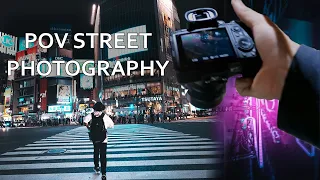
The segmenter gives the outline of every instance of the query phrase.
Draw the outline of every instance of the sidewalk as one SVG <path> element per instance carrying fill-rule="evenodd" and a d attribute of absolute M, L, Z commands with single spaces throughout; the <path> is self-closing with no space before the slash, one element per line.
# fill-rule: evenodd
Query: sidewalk
<path fill-rule="evenodd" d="M 217 117 L 215 114 L 214 116 L 200 117 L 196 117 L 190 116 L 189 115 L 187 119 L 181 119 L 175 121 L 191 120 L 197 121 L 198 120 L 216 120 L 217 118 Z"/>

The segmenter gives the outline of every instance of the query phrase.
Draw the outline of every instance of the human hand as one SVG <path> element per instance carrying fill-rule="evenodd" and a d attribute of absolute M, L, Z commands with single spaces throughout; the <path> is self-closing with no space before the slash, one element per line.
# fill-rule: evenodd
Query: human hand
<path fill-rule="evenodd" d="M 236 87 L 240 95 L 254 97 L 262 99 L 280 99 L 285 82 L 287 74 L 290 68 L 291 63 L 300 46 L 300 45 L 294 42 L 267 17 L 254 11 L 243 4 L 242 0 L 232 0 L 231 3 L 236 14 L 243 23 L 250 28 L 253 34 L 256 47 L 262 60 L 262 67 L 256 75 L 254 79 L 246 78 L 240 78 L 236 80 Z"/>

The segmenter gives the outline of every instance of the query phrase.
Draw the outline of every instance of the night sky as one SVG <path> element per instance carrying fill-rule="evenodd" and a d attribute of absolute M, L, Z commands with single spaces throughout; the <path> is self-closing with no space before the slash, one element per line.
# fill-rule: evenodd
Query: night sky
<path fill-rule="evenodd" d="M 0 31 L 8 33 L 19 37 L 24 36 L 24 32 L 33 32 L 37 34 L 48 32 L 50 24 L 71 24 L 74 33 L 79 32 L 92 32 L 93 28 L 90 24 L 90 20 L 92 4 L 97 0 L 6 0 L 1 2 Z M 218 12 L 221 19 L 224 15 L 233 13 L 230 4 L 231 0 L 176 0 L 176 4 L 181 22 L 181 27 L 186 28 L 186 22 L 184 19 L 184 13 L 188 10 L 201 7 L 214 7 Z M 290 7 L 286 13 L 287 17 L 315 20 L 319 20 L 319 13 L 311 7 L 320 7 L 320 0 L 306 0 L 302 1 L 290 0 Z M 84 49 L 75 53 L 75 58 L 92 58 L 93 53 L 91 49 Z M 256 0 L 254 4 L 261 4 L 258 6 L 263 7 L 264 0 Z"/>
<path fill-rule="evenodd" d="M 9 0 L 1 3 L 0 31 L 5 32 L 20 37 L 24 36 L 26 32 L 32 32 L 38 34 L 48 32 L 50 24 L 71 24 L 72 26 L 73 33 L 82 32 L 92 32 L 93 28 L 90 24 L 91 9 L 93 4 L 97 0 Z M 185 27 L 184 12 L 191 9 L 201 7 L 212 7 L 212 0 L 182 0 L 184 1 L 178 0 L 177 4 L 182 26 L 182 28 Z M 91 48 L 86 48 L 79 51 L 74 52 L 74 58 L 92 58 L 93 52 Z M 218 0 L 222 2 L 224 0 Z"/>

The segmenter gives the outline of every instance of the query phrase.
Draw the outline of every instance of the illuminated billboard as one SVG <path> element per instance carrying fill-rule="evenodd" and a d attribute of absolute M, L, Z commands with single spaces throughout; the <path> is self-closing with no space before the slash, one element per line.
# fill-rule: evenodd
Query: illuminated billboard
<path fill-rule="evenodd" d="M 56 103 L 70 103 L 71 101 L 71 86 L 67 85 L 57 85 L 57 94 L 58 102 Z"/>
<path fill-rule="evenodd" d="M 55 105 L 51 106 L 48 106 L 48 111 L 49 113 L 58 112 L 70 112 L 72 111 L 72 107 L 70 106 L 66 106 Z"/>
<path fill-rule="evenodd" d="M 175 29 L 174 24 L 174 10 L 175 10 L 172 0 L 158 0 L 158 7 L 159 15 L 160 19 L 159 19 L 161 30 L 160 28 L 162 36 L 161 37 L 161 51 L 165 53 L 167 61 L 168 60 L 172 60 L 171 48 L 170 39 L 170 35 L 174 30 Z"/>
<path fill-rule="evenodd" d="M 128 42 L 128 38 L 127 34 L 130 33 L 145 33 L 147 32 L 146 27 L 146 25 L 142 25 L 140 26 L 139 26 L 131 28 L 117 32 L 118 33 L 123 33 L 126 35 L 117 37 L 122 39 L 122 37 L 123 37 L 124 41 L 122 42 L 118 42 L 118 45 L 121 46 L 125 46 L 127 47 L 123 49 L 119 49 L 111 48 L 113 49 L 108 48 L 108 59 L 115 58 L 124 55 L 126 55 L 139 52 L 148 51 L 148 49 L 143 47 L 143 44 L 144 40 L 143 36 L 131 36 L 131 39 L 135 39 L 138 41 L 134 42 L 131 42 L 132 47 L 133 46 L 137 46 L 140 48 L 129 49 L 127 48 Z M 115 44 L 114 39 L 115 41 L 115 34 L 112 34 L 112 39 L 110 42 L 110 44 Z"/>
<path fill-rule="evenodd" d="M 5 90 L 4 95 L 5 98 L 4 102 L 4 106 L 10 106 L 12 93 L 12 88 L 11 87 L 7 87 Z"/>
<path fill-rule="evenodd" d="M 20 37 L 19 40 L 19 51 L 27 50 L 26 49 L 26 41 L 25 37 Z M 35 46 L 35 43 L 34 42 L 30 42 L 28 47 L 31 48 Z"/>
<path fill-rule="evenodd" d="M 73 58 L 73 51 L 72 46 L 73 48 L 72 41 L 72 26 L 68 24 L 51 24 L 50 27 L 50 33 L 53 34 L 53 33 L 57 33 L 61 40 L 62 39 L 63 39 L 65 33 L 69 33 L 68 34 L 65 44 L 63 48 L 59 48 L 57 43 L 56 40 L 53 46 L 54 48 L 50 49 L 49 57 L 50 56 L 52 57 L 57 56 L 62 57 Z"/>
<path fill-rule="evenodd" d="M 66 72 L 66 62 L 73 60 L 71 58 L 63 57 L 53 57 L 48 59 L 51 65 L 51 73 L 45 77 L 71 77 Z M 41 72 L 44 73 L 48 72 L 49 68 L 47 64 L 41 64 Z M 54 61 L 61 61 L 64 63 L 60 64 L 60 66 L 58 70 L 58 65 L 55 63 L 51 63 Z M 72 74 L 74 71 L 74 69 L 72 65 L 69 66 L 69 70 Z M 57 74 L 59 73 L 56 73 L 60 71 L 60 75 Z"/>
<path fill-rule="evenodd" d="M 18 38 L 14 36 L 1 32 L 0 33 L 0 53 L 6 54 L 10 55 L 15 56 L 15 55 L 17 51 Z"/>
<path fill-rule="evenodd" d="M 83 73 L 82 68 L 85 62 L 90 61 L 95 61 L 93 60 L 79 59 L 75 59 L 75 61 L 77 61 L 79 63 L 80 67 L 80 73 Z M 94 63 L 88 63 L 85 68 L 86 68 L 86 72 L 91 73 L 91 70 L 90 69 L 94 68 Z M 76 66 L 74 66 L 74 71 L 73 69 L 74 73 L 76 70 Z"/>
<path fill-rule="evenodd" d="M 85 89 L 83 90 L 88 90 L 93 89 L 94 79 L 94 77 L 92 76 L 87 76 L 83 74 L 80 74 L 80 88 Z"/>

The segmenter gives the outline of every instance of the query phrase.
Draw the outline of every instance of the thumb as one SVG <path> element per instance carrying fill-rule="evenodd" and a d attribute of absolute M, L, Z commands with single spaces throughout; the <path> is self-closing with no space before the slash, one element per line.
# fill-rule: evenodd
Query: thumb
<path fill-rule="evenodd" d="M 262 22 L 266 20 L 263 19 L 265 19 L 263 15 L 251 9 L 245 5 L 242 1 L 243 0 L 232 0 L 231 3 L 235 12 L 240 20 L 247 26 L 250 28 L 252 28 L 257 25 L 257 24 Z"/>
<path fill-rule="evenodd" d="M 236 88 L 238 92 L 241 96 L 252 96 L 251 86 L 253 82 L 253 80 L 249 78 L 240 78 L 236 79 Z"/>

